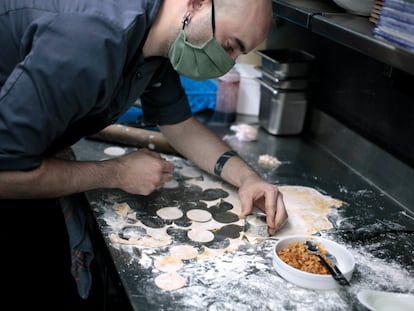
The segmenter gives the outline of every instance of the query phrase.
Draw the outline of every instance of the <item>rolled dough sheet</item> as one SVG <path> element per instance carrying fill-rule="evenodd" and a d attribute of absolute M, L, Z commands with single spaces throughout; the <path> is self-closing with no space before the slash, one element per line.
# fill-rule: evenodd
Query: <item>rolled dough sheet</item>
<path fill-rule="evenodd" d="M 334 227 L 327 217 L 331 208 L 340 208 L 343 204 L 343 202 L 321 193 L 313 188 L 301 186 L 281 186 L 279 189 L 283 195 L 284 202 L 289 216 L 288 221 L 282 229 L 276 233 L 275 237 L 281 237 L 289 235 L 295 235 L 300 234 L 311 235 L 316 233 L 321 230 L 326 230 Z"/>

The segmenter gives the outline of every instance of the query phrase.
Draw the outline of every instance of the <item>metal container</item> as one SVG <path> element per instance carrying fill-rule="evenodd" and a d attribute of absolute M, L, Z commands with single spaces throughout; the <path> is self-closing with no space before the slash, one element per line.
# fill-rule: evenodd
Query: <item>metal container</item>
<path fill-rule="evenodd" d="M 306 92 L 300 91 L 290 91 L 280 90 L 273 88 L 261 79 L 257 79 L 261 86 L 261 91 L 259 117 L 259 125 L 271 134 L 276 135 L 292 135 L 301 133 L 305 119 L 307 104 Z"/>
<path fill-rule="evenodd" d="M 259 66 L 255 68 L 262 74 L 262 78 L 264 82 L 270 85 L 271 87 L 282 90 L 303 90 L 307 88 L 308 84 L 308 80 L 306 79 L 301 78 L 283 79 L 275 75 L 273 75 L 263 69 L 263 67 Z"/>
<path fill-rule="evenodd" d="M 281 79 L 293 78 L 302 77 L 306 77 L 310 75 L 311 65 L 314 60 L 314 56 L 306 52 L 301 50 L 291 49 L 270 49 L 268 50 L 257 50 L 256 53 L 262 57 L 262 66 L 264 70 L 273 75 L 275 75 Z"/>
<path fill-rule="evenodd" d="M 267 237 L 269 236 L 268 231 L 268 227 L 266 221 L 266 214 L 264 213 L 254 213 L 247 215 L 245 218 L 245 224 L 244 229 L 246 233 L 247 234 L 252 236 L 263 237 Z"/>

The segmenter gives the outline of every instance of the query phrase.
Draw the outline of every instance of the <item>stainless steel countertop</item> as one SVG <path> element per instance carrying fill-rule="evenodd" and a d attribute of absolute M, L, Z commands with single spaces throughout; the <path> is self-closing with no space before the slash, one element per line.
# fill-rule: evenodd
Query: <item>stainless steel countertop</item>
<path fill-rule="evenodd" d="M 266 298 L 267 304 L 261 305 L 265 311 L 273 306 L 281 310 L 365 310 L 356 300 L 356 294 L 360 289 L 367 288 L 401 292 L 414 292 L 414 284 L 404 279 L 414 275 L 414 237 L 412 233 L 414 229 L 413 213 L 400 204 L 353 168 L 347 165 L 308 136 L 272 136 L 261 128 L 256 142 L 242 142 L 237 140 L 227 125 L 210 126 L 221 138 L 226 136 L 226 141 L 253 167 L 269 182 L 279 185 L 296 185 L 313 187 L 323 193 L 345 202 L 345 206 L 330 219 L 335 228 L 323 234 L 328 237 L 349 247 L 355 247 L 357 266 L 349 292 L 322 293 L 298 288 L 281 280 L 271 266 L 269 252 L 274 241 L 269 240 L 255 247 L 254 255 L 260 257 L 265 268 L 260 271 L 251 271 L 242 279 L 229 281 L 228 288 L 241 295 L 228 294 L 226 306 L 211 302 L 211 296 L 221 297 L 225 289 L 206 284 L 193 284 L 180 292 L 163 292 L 147 281 L 152 271 L 139 265 L 139 255 L 113 245 L 108 237 L 107 226 L 100 216 L 108 209 L 108 198 L 120 195 L 119 192 L 106 190 L 92 191 L 86 194 L 101 232 L 133 309 L 140 310 L 214 310 L 220 307 L 230 310 L 257 310 L 257 302 Z M 85 139 L 73 146 L 75 153 L 79 160 L 96 160 L 104 158 L 103 149 L 114 145 Z M 260 168 L 257 163 L 258 155 L 267 154 L 277 157 L 283 164 L 275 170 L 268 170 Z M 314 305 L 300 301 L 295 301 L 295 297 L 313 297 L 317 302 L 332 301 L 327 304 Z M 266 284 L 274 286 L 275 296 L 264 298 Z M 154 199 L 136 196 L 137 209 L 145 205 L 144 201 Z M 201 295 L 197 306 L 193 306 L 190 297 Z M 400 274 L 399 279 L 392 279 L 391 275 Z M 128 152 L 134 148 L 125 148 Z M 388 273 L 385 267 L 391 269 Z"/>

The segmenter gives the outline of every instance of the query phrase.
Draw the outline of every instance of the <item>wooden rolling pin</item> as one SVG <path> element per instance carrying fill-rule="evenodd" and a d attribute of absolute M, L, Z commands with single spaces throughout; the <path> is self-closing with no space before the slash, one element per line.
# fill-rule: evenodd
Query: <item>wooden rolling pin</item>
<path fill-rule="evenodd" d="M 118 124 L 113 124 L 105 128 L 96 134 L 89 136 L 89 138 L 103 141 L 108 142 L 122 144 L 135 147 L 142 148 L 147 148 L 158 152 L 167 153 L 177 153 L 169 144 L 165 137 L 159 132 L 137 128 Z"/>

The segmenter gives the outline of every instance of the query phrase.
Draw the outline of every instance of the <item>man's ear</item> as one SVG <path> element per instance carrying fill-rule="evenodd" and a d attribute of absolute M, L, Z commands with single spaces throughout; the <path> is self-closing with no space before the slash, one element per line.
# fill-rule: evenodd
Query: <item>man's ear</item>
<path fill-rule="evenodd" d="M 199 10 L 205 6 L 210 4 L 211 2 L 211 0 L 188 0 L 187 3 L 187 12 L 193 13 Z"/>

